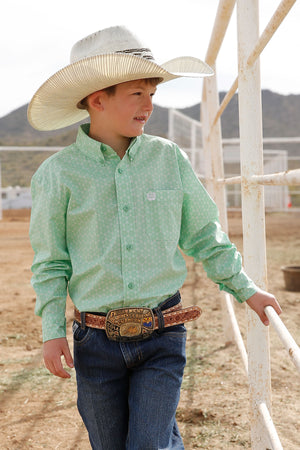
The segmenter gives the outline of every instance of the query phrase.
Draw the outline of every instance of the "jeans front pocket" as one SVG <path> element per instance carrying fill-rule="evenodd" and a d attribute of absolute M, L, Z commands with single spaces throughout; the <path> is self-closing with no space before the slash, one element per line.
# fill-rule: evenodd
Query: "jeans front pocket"
<path fill-rule="evenodd" d="M 155 333 L 159 336 L 161 336 L 180 339 L 186 339 L 187 331 L 185 326 L 183 322 L 182 324 L 180 324 L 164 328 L 163 331 L 155 331 Z"/>
<path fill-rule="evenodd" d="M 181 190 L 154 190 L 146 192 L 144 196 L 145 206 L 145 212 L 146 232 L 148 237 L 153 241 L 164 241 L 176 243 L 178 242 L 180 234 L 183 193 Z"/>
<path fill-rule="evenodd" d="M 77 321 L 74 321 L 72 326 L 74 343 L 78 344 L 82 344 L 86 342 L 88 340 L 92 333 L 93 329 L 89 328 L 90 327 L 85 327 L 85 329 L 82 329 L 80 325 Z"/>

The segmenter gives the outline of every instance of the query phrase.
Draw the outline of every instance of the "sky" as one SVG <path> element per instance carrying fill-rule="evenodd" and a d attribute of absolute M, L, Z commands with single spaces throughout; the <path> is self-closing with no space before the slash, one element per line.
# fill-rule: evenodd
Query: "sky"
<path fill-rule="evenodd" d="M 95 0 L 9 0 L 1 4 L 0 48 L 1 60 L 0 77 L 0 118 L 28 102 L 43 82 L 57 71 L 69 64 L 70 51 L 74 43 L 93 32 L 113 25 L 125 25 L 141 38 L 151 49 L 157 62 L 162 63 L 177 56 L 188 55 L 197 57 L 204 60 L 208 46 L 219 2 L 218 0 L 153 0 L 146 2 L 139 0 L 109 0 L 105 1 Z M 300 61 L 299 54 L 300 30 L 300 2 L 298 0 L 261 55 L 261 87 L 282 94 L 300 94 Z M 202 79 L 179 79 L 159 86 L 153 102 L 166 107 L 180 108 L 193 105 L 201 101 Z M 219 91 L 228 91 L 237 75 L 236 10 L 235 8 L 217 62 L 216 68 Z M 260 0 L 260 28 L 262 32 L 281 1 Z"/>

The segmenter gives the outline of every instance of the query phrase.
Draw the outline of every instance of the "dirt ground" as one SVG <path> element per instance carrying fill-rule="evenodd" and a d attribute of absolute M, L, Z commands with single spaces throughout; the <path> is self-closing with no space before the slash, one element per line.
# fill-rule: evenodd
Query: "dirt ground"
<path fill-rule="evenodd" d="M 30 267 L 33 256 L 28 237 L 29 211 L 6 211 L 0 225 L 0 328 L 1 347 L 0 360 L 0 392 L 1 398 L 0 449 L 43 449 L 86 450 L 90 448 L 86 432 L 76 408 L 76 389 L 74 371 L 70 380 L 61 380 L 48 373 L 43 364 L 41 354 L 41 342 L 40 318 L 34 316 L 35 295 L 30 283 Z M 236 345 L 226 345 L 222 329 L 221 303 L 223 298 L 218 289 L 205 275 L 201 266 L 188 259 L 189 274 L 182 291 L 185 304 L 198 303 L 204 312 L 199 320 L 188 325 L 188 363 L 186 368 L 178 414 L 178 420 L 187 450 L 200 448 L 211 449 L 227 449 L 250 448 L 248 397 L 247 380 Z M 300 263 L 300 212 L 269 214 L 266 219 L 267 231 L 268 277 L 269 290 L 275 294 L 283 308 L 282 320 L 298 344 L 300 343 L 300 292 L 288 292 L 285 288 L 281 266 Z M 273 418 L 284 450 L 300 449 L 300 381 L 296 371 L 274 330 L 270 327 L 273 408 Z M 241 218 L 238 213 L 229 219 L 231 238 L 242 252 Z M 245 306 L 236 304 L 235 308 L 243 337 L 245 337 L 246 323 Z M 67 309 L 68 335 L 71 341 L 72 308 L 70 302 Z"/>

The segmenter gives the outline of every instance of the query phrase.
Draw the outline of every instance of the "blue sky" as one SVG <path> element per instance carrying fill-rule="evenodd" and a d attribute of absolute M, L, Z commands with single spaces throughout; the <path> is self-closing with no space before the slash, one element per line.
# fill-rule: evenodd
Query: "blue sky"
<path fill-rule="evenodd" d="M 48 77 L 69 63 L 69 56 L 72 45 L 81 38 L 97 30 L 114 25 L 125 25 L 142 38 L 152 50 L 157 61 L 161 63 L 179 55 L 192 55 L 204 60 L 218 5 L 218 0 L 153 0 L 149 2 L 117 0 L 104 2 L 97 0 L 52 0 L 48 2 L 33 0 L 8 0 L 1 7 L 0 52 L 2 60 L 1 65 L 1 90 L 0 117 L 30 101 L 33 94 Z M 267 88 L 282 94 L 300 94 L 300 61 L 298 48 L 300 40 L 300 3 L 298 0 L 261 57 L 261 70 L 262 88 Z M 180 79 L 160 86 L 154 102 L 167 107 L 182 107 L 197 104 L 201 100 L 202 81 L 198 79 Z M 234 10 L 229 29 L 217 62 L 218 86 L 220 91 L 229 89 L 237 74 L 236 14 Z M 260 0 L 260 29 L 263 30 L 281 1 Z"/>

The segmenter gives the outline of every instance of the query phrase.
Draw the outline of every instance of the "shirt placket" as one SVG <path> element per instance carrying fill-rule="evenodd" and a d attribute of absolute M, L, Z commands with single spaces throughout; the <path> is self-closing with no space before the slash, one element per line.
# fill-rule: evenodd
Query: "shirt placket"
<path fill-rule="evenodd" d="M 135 207 L 133 194 L 130 179 L 131 175 L 129 158 L 125 155 L 116 168 L 115 177 L 118 211 L 119 216 L 121 257 L 122 266 L 124 305 L 122 306 L 128 306 L 130 300 L 136 297 L 138 289 L 138 282 L 136 268 L 136 245 L 135 238 L 136 234 L 135 225 Z"/>

